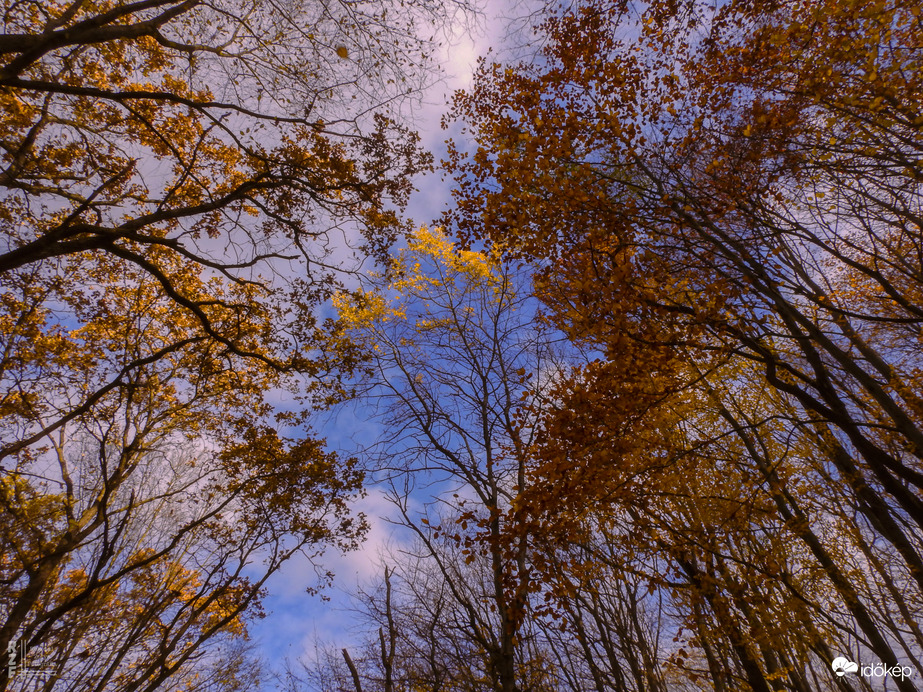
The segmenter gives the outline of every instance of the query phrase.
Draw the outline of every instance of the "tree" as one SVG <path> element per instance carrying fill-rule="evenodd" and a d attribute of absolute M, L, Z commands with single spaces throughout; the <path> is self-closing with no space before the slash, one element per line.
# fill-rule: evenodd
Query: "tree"
<path fill-rule="evenodd" d="M 313 352 L 319 326 L 315 309 L 335 288 L 337 263 L 330 255 L 352 242 L 379 253 L 402 228 L 397 214 L 411 188 L 411 176 L 429 165 L 414 135 L 396 123 L 398 100 L 427 79 L 427 41 L 414 28 L 438 20 L 445 6 L 405 4 L 401 20 L 388 16 L 388 2 L 362 5 L 249 1 L 146 0 L 8 3 L 0 35 L 0 187 L 0 222 L 6 242 L 0 249 L 0 506 L 3 529 L 0 650 L 17 641 L 31 651 L 44 647 L 53 671 L 71 676 L 46 681 L 53 689 L 152 689 L 167 682 L 202 687 L 223 654 L 233 660 L 249 614 L 256 615 L 264 581 L 294 552 L 353 547 L 363 528 L 345 506 L 362 481 L 353 464 L 328 454 L 304 426 L 310 411 L 310 378 L 328 368 Z M 355 357 L 343 350 L 334 356 L 341 367 Z M 270 405 L 269 392 L 284 399 L 281 407 Z"/>
<path fill-rule="evenodd" d="M 6 61 L 0 80 L 6 118 L 2 133 L 5 198 L 0 216 L 8 242 L 0 258 L 11 342 L 48 321 L 46 306 L 66 302 L 65 315 L 84 308 L 61 290 L 61 276 L 116 271 L 123 264 L 139 268 L 157 281 L 176 309 L 198 322 L 200 335 L 242 356 L 262 359 L 274 366 L 307 367 L 304 353 L 314 320 L 310 308 L 327 294 L 330 226 L 358 220 L 370 249 L 385 246 L 399 225 L 386 204 L 406 201 L 412 174 L 427 165 L 412 136 L 381 115 L 350 111 L 377 105 L 359 97 L 370 86 L 362 75 L 378 61 L 375 74 L 395 80 L 416 78 L 408 61 L 425 61 L 424 44 L 398 26 L 379 22 L 384 5 L 367 16 L 310 4 L 157 2 L 99 5 L 76 1 L 68 4 L 16 4 L 7 12 L 0 50 Z M 62 412 L 43 420 L 18 374 L 6 381 L 7 409 L 22 428 L 0 450 L 3 457 L 30 446 L 71 415 L 79 415 L 147 359 L 161 357 L 156 350 L 120 362 L 102 388 L 92 389 Z M 241 324 L 271 321 L 280 325 L 262 350 L 247 342 Z M 219 283 L 183 284 L 183 275 L 219 276 L 240 291 L 232 297 L 210 289 Z M 33 364 L 28 353 L 10 353 L 13 362 Z"/>
<path fill-rule="evenodd" d="M 528 393 L 534 377 L 553 377 L 555 364 L 550 336 L 531 322 L 530 296 L 519 291 L 516 272 L 500 263 L 494 253 L 457 250 L 441 231 L 421 229 L 381 276 L 372 277 L 368 288 L 335 297 L 342 329 L 336 339 L 348 339 L 371 356 L 359 393 L 383 411 L 384 439 L 368 465 L 378 471 L 378 482 L 387 483 L 401 521 L 416 537 L 413 564 L 395 566 L 408 593 L 395 607 L 404 617 L 402 648 L 426 688 L 518 690 L 543 677 L 542 666 L 530 656 L 524 629 L 532 584 L 527 536 L 514 537 L 509 528 L 516 516 L 541 396 Z M 428 509 L 419 515 L 411 508 L 420 488 L 427 488 Z M 431 656 L 426 654 L 427 631 L 433 636 Z"/>
<path fill-rule="evenodd" d="M 43 650 L 42 664 L 50 669 L 47 689 L 154 689 L 168 680 L 193 682 L 212 657 L 246 635 L 246 619 L 257 615 L 266 580 L 296 551 L 316 556 L 328 545 L 344 549 L 354 547 L 364 525 L 349 513 L 347 502 L 361 487 L 362 474 L 311 439 L 287 440 L 266 419 L 265 394 L 282 376 L 266 367 L 222 368 L 213 345 L 192 339 L 189 346 L 134 371 L 128 385 L 109 392 L 87 413 L 68 421 L 36 446 L 14 456 L 15 465 L 4 470 L 1 500 L 4 552 L 1 595 L 6 642 L 19 641 L 26 650 Z M 145 349 L 160 336 L 148 328 L 172 309 L 156 283 L 139 271 L 122 294 L 127 304 L 119 306 L 110 294 L 109 311 L 96 315 L 81 328 L 94 336 L 91 346 L 105 357 Z M 179 342 L 198 325 L 175 315 L 172 334 Z M 82 373 L 91 386 L 96 372 L 88 367 Z M 29 687 L 34 683 L 18 677 L 9 684 Z M 80 381 L 66 382 L 79 393 Z"/>
<path fill-rule="evenodd" d="M 585 1 L 544 15 L 542 60 L 513 66 L 483 64 L 473 91 L 458 96 L 455 114 L 468 122 L 476 149 L 454 153 L 459 205 L 451 220 L 468 236 L 500 238 L 513 255 L 538 261 L 542 295 L 556 322 L 578 342 L 605 354 L 605 362 L 573 377 L 571 404 L 549 420 L 549 448 L 570 449 L 568 456 L 548 456 L 550 480 L 578 459 L 603 490 L 572 476 L 560 487 L 549 481 L 537 501 L 553 511 L 614 492 L 617 503 L 644 502 L 645 492 L 631 479 L 654 472 L 663 481 L 730 473 L 738 488 L 708 486 L 719 499 L 704 524 L 694 492 L 683 508 L 659 498 L 657 514 L 673 535 L 662 547 L 698 591 L 720 631 L 731 634 L 722 645 L 750 689 L 806 689 L 809 683 L 781 676 L 757 640 L 772 628 L 750 604 L 768 602 L 750 569 L 763 573 L 759 583 L 817 604 L 809 583 L 795 584 L 745 537 L 757 530 L 835 598 L 841 645 L 857 656 L 895 664 L 919 659 L 921 520 L 920 367 L 917 345 L 920 323 L 919 130 L 919 8 L 916 3 L 831 3 L 809 0 L 790 4 L 627 3 Z M 769 390 L 768 409 L 740 406 L 743 383 Z M 878 610 L 881 595 L 870 572 L 903 594 L 892 601 L 899 615 Z M 800 634 L 818 665 L 828 666 L 834 653 L 818 645 L 822 637 Z M 695 560 L 676 551 L 685 543 L 696 545 Z M 586 420 L 598 423 L 599 438 L 587 436 Z M 731 516 L 721 506 L 726 500 L 741 504 Z M 728 467 L 732 447 L 744 464 Z M 689 425 L 713 421 L 691 437 Z M 799 634 L 775 632 L 772 644 Z M 899 689 L 913 689 L 910 680 L 894 680 Z"/>

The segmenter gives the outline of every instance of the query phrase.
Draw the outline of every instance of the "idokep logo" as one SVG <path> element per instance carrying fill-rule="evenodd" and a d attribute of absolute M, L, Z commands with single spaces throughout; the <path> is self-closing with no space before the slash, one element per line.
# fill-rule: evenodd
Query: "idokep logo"
<path fill-rule="evenodd" d="M 860 666 L 859 664 L 841 656 L 834 659 L 831 664 L 833 671 L 838 677 L 842 677 L 848 673 L 858 673 L 861 677 L 872 678 L 888 676 L 903 680 L 912 676 L 914 670 L 909 666 L 905 666 L 895 665 L 890 667 L 879 662 L 877 665 L 866 665 Z"/>
<path fill-rule="evenodd" d="M 858 664 L 843 657 L 837 657 L 832 662 L 832 668 L 834 672 L 838 677 L 842 677 L 847 673 L 853 673 L 858 672 L 859 668 Z"/>

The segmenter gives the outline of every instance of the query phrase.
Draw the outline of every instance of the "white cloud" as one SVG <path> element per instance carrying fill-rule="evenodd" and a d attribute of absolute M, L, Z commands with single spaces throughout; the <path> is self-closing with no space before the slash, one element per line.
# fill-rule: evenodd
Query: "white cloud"
<path fill-rule="evenodd" d="M 366 538 L 358 550 L 344 554 L 330 552 L 314 562 L 302 556 L 294 557 L 272 579 L 269 585 L 270 594 L 264 603 L 269 617 L 251 627 L 254 638 L 258 639 L 261 649 L 272 664 L 277 664 L 285 656 L 295 659 L 312 653 L 317 641 L 347 644 L 356 638 L 352 631 L 351 594 L 362 588 L 369 588 L 382 574 L 384 557 L 387 552 L 401 547 L 398 535 L 386 518 L 394 516 L 395 510 L 381 489 L 371 488 L 366 496 L 354 504 L 354 511 L 365 513 L 370 525 Z M 318 574 L 331 570 L 336 576 L 335 585 L 315 597 L 304 591 L 317 582 Z"/>

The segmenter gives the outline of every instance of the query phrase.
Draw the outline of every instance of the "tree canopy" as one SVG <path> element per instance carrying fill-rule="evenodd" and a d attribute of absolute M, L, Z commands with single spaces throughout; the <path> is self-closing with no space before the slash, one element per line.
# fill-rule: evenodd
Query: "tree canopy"
<path fill-rule="evenodd" d="M 248 617 L 257 617 L 267 578 L 295 553 L 354 548 L 367 526 L 349 507 L 367 480 L 378 482 L 414 540 L 390 556 L 381 587 L 364 595 L 368 642 L 327 655 L 313 681 L 329 690 L 671 691 L 917 689 L 923 672 L 923 299 L 922 122 L 923 5 L 917 0 L 669 1 L 583 0 L 535 9 L 535 55 L 513 63 L 482 59 L 471 88 L 456 94 L 449 119 L 463 130 L 448 150 L 456 202 L 439 229 L 408 230 L 398 216 L 416 175 L 431 163 L 399 118 L 401 99 L 418 89 L 429 65 L 421 29 L 449 10 L 426 2 L 295 3 L 260 0 L 10 3 L 0 32 L 0 227 L 0 515 L 0 647 L 47 648 L 45 688 L 82 690 L 241 689 L 257 684 L 246 651 Z M 309 428 L 311 406 L 359 396 L 382 429 L 381 444 L 351 460 L 332 454 Z M 379 272 L 342 281 L 351 252 L 379 259 Z"/>
<path fill-rule="evenodd" d="M 252 682 L 242 658 L 247 619 L 258 615 L 265 582 L 293 553 L 355 548 L 365 525 L 347 506 L 360 490 L 363 475 L 352 462 L 329 453 L 307 427 L 315 378 L 334 363 L 347 369 L 354 356 L 344 351 L 323 362 L 315 348 L 323 331 L 317 308 L 334 290 L 349 253 L 378 254 L 399 234 L 412 176 L 430 165 L 414 134 L 400 124 L 402 102 L 431 78 L 430 38 L 424 33 L 444 19 L 449 7 L 430 3 L 353 3 L 171 0 L 6 2 L 0 23 L 0 424 L 0 506 L 3 553 L 0 568 L 0 650 L 45 653 L 39 683 L 14 665 L 0 667 L 0 686 L 75 690 L 236 689 Z"/>
<path fill-rule="evenodd" d="M 536 453 L 530 501 L 536 532 L 555 536 L 561 550 L 600 524 L 618 539 L 616 553 L 583 554 L 577 574 L 595 562 L 641 571 L 654 594 L 662 588 L 682 622 L 669 664 L 719 689 L 810 689 L 830 686 L 830 663 L 841 654 L 920 672 L 921 520 L 920 256 L 920 8 L 917 3 L 609 2 L 592 0 L 546 10 L 538 30 L 543 48 L 536 60 L 515 64 L 482 63 L 473 88 L 456 96 L 455 110 L 473 144 L 452 151 L 458 205 L 448 219 L 467 238 L 490 238 L 536 268 L 538 290 L 552 320 L 595 360 L 557 389 L 558 411 L 547 419 Z M 890 683 L 908 691 L 916 685 L 899 675 Z"/>

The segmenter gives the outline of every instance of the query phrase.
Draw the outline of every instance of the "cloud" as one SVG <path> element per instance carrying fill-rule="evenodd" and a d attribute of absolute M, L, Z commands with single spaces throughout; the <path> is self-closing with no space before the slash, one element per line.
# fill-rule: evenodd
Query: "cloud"
<path fill-rule="evenodd" d="M 354 511 L 365 513 L 370 525 L 366 538 L 358 550 L 344 554 L 330 552 L 315 561 L 303 556 L 295 556 L 271 580 L 265 606 L 268 618 L 251 626 L 251 633 L 271 665 L 278 666 L 286 656 L 293 659 L 312 654 L 318 642 L 336 642 L 338 646 L 356 641 L 357 633 L 353 630 L 352 595 L 360 589 L 368 588 L 381 577 L 385 555 L 403 545 L 401 536 L 387 520 L 395 511 L 382 489 L 372 487 L 366 496 L 354 504 Z M 305 593 L 306 589 L 316 584 L 319 576 L 329 570 L 335 574 L 335 585 L 314 596 Z"/>

